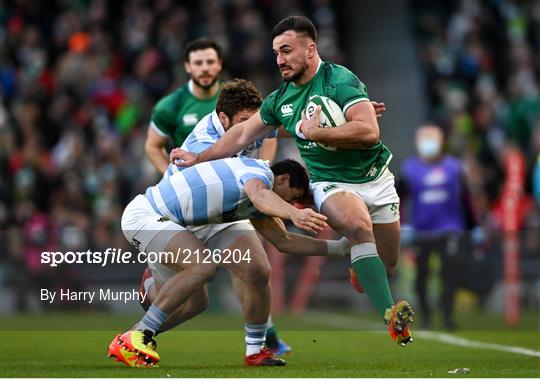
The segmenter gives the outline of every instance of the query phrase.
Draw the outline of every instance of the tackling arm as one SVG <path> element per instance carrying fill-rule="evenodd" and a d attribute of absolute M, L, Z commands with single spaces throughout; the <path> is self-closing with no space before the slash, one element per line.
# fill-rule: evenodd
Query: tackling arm
<path fill-rule="evenodd" d="M 264 214 L 270 216 L 276 216 L 282 218 L 291 220 L 296 226 L 310 232 L 314 233 L 318 232 L 327 226 L 325 221 L 327 218 L 323 215 L 316 212 L 310 209 L 298 209 L 286 202 L 274 192 L 266 187 L 265 183 L 261 180 L 257 179 L 251 179 L 244 184 L 244 188 L 248 197 L 256 208 Z"/>
<path fill-rule="evenodd" d="M 339 255 L 343 256 L 348 253 L 349 241 L 345 238 L 338 241 L 317 239 L 299 234 L 288 232 L 278 218 L 274 217 L 268 217 L 261 219 L 253 219 L 251 221 L 256 230 L 267 240 L 276 247 L 279 251 L 288 253 L 311 256 L 316 256 Z"/>
<path fill-rule="evenodd" d="M 214 144 L 210 148 L 199 154 L 188 153 L 178 148 L 173 150 L 170 155 L 170 161 L 180 166 L 191 166 L 198 163 L 223 158 L 230 157 L 234 155 L 254 141 L 267 135 L 276 128 L 264 125 L 259 112 L 257 112 L 247 120 L 237 124 L 232 127 Z"/>

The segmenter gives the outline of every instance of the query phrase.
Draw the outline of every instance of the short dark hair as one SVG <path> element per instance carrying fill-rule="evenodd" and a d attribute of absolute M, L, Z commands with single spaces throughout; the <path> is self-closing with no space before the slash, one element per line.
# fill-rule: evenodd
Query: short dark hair
<path fill-rule="evenodd" d="M 189 57 L 190 53 L 194 51 L 207 49 L 210 48 L 215 50 L 219 59 L 221 60 L 223 52 L 222 47 L 218 43 L 213 40 L 206 38 L 200 38 L 193 40 L 188 43 L 185 48 L 184 57 L 185 62 L 189 62 Z"/>
<path fill-rule="evenodd" d="M 298 33 L 302 33 L 308 35 L 313 41 L 317 42 L 317 31 L 314 25 L 310 19 L 304 16 L 288 16 L 280 21 L 273 29 L 272 34 L 272 39 L 280 35 L 289 30 L 293 30 Z"/>
<path fill-rule="evenodd" d="M 283 174 L 289 174 L 289 184 L 291 188 L 295 188 L 303 190 L 305 195 L 309 193 L 309 179 L 307 171 L 304 166 L 299 163 L 299 162 L 292 159 L 284 159 L 286 160 L 279 161 L 275 163 L 270 167 L 275 176 Z"/>
<path fill-rule="evenodd" d="M 263 99 L 261 94 L 254 84 L 249 80 L 235 78 L 235 79 L 222 83 L 221 91 L 216 106 L 216 113 L 224 112 L 230 119 L 240 111 L 245 110 L 252 110 L 259 109 L 262 103 Z"/>

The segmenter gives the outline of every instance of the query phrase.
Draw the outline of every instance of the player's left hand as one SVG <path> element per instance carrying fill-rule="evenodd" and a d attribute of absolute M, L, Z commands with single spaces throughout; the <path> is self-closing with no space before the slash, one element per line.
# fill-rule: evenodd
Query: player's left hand
<path fill-rule="evenodd" d="M 170 158 L 170 163 L 174 164 L 178 166 L 188 167 L 193 165 L 197 163 L 197 160 L 199 155 L 194 153 L 188 152 L 180 148 L 174 148 L 170 153 L 169 160 Z"/>
<path fill-rule="evenodd" d="M 373 106 L 374 107 L 377 118 L 381 117 L 382 115 L 386 110 L 385 103 L 380 103 L 375 101 L 371 101 L 371 103 Z"/>
<path fill-rule="evenodd" d="M 308 119 L 306 116 L 305 111 L 302 111 L 302 121 L 299 129 L 308 140 L 316 141 L 316 133 L 320 126 L 320 119 L 321 107 L 317 106 L 312 116 Z"/>
<path fill-rule="evenodd" d="M 299 228 L 315 234 L 319 232 L 328 227 L 327 222 L 326 224 L 327 217 L 321 214 L 320 214 L 309 208 L 301 209 L 297 209 L 295 208 L 290 216 L 290 220 Z"/>

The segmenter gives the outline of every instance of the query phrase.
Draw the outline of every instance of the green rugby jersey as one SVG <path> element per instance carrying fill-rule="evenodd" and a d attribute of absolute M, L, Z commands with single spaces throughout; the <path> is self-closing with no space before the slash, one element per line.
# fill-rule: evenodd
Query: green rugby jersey
<path fill-rule="evenodd" d="M 162 98 L 155 106 L 152 112 L 151 121 L 157 128 L 163 134 L 172 138 L 174 143 L 177 147 L 181 146 L 187 137 L 202 118 L 213 111 L 215 108 L 219 94 L 219 89 L 214 97 L 207 99 L 200 99 L 194 96 L 189 87 L 189 81 L 172 93 Z"/>
<path fill-rule="evenodd" d="M 264 123 L 273 126 L 283 125 L 286 130 L 294 137 L 302 158 L 307 165 L 311 181 L 316 182 L 324 181 L 352 183 L 362 183 L 371 181 L 377 178 L 387 166 L 392 157 L 390 150 L 380 141 L 371 147 L 360 149 L 338 149 L 334 151 L 325 149 L 315 142 L 303 139 L 297 128 L 301 119 L 301 113 L 305 108 L 310 97 L 316 95 L 329 97 L 338 104 L 344 112 L 352 105 L 360 101 L 369 101 L 365 86 L 351 71 L 344 67 L 330 62 L 322 62 L 315 76 L 308 82 L 302 85 L 285 82 L 265 99 L 260 110 L 260 114 Z"/>

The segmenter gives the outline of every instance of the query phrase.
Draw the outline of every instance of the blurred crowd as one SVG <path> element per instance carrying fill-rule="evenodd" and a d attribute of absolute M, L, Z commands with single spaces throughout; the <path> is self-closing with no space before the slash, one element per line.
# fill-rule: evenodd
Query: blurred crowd
<path fill-rule="evenodd" d="M 474 210 L 481 230 L 472 231 L 477 244 L 474 253 L 481 260 L 485 254 L 496 258 L 496 277 L 500 278 L 502 271 L 501 238 L 507 216 L 502 213 L 502 205 L 509 192 L 518 189 L 519 197 L 514 206 L 521 232 L 521 271 L 524 279 L 530 278 L 533 282 L 529 291 L 536 300 L 538 288 L 538 269 L 540 254 L 540 145 L 540 1 L 488 0 L 477 1 L 463 0 L 440 2 L 412 0 L 414 26 L 423 67 L 430 119 L 442 127 L 446 134 L 448 150 L 464 162 Z M 508 172 L 504 162 L 509 151 L 518 151 L 525 163 L 523 184 L 505 182 Z M 491 268 L 483 265 L 477 273 L 487 275 Z"/>
<path fill-rule="evenodd" d="M 40 2 L 27 0 L 0 3 L 0 168 L 0 241 L 5 242 L 0 254 L 0 262 L 24 268 L 22 272 L 0 264 L 0 283 L 3 275 L 9 280 L 21 273 L 20 282 L 26 278 L 43 279 L 44 266 L 39 264 L 39 253 L 45 250 L 103 249 L 107 247 L 128 247 L 118 225 L 123 208 L 134 194 L 141 193 L 158 179 L 158 173 L 145 157 L 144 142 L 152 108 L 158 99 L 187 81 L 183 61 L 183 48 L 189 40 L 202 36 L 213 38 L 224 47 L 224 78 L 240 77 L 252 80 L 265 95 L 281 82 L 270 44 L 270 30 L 281 18 L 291 14 L 305 14 L 313 19 L 320 31 L 319 43 L 326 58 L 341 62 L 335 11 L 330 0 L 282 1 L 257 0 L 203 1 L 141 0 L 113 1 L 100 0 Z M 66 273 L 65 278 L 77 278 L 77 273 Z"/>
<path fill-rule="evenodd" d="M 536 2 L 501 0 L 433 2 L 421 0 L 413 0 L 416 30 L 425 76 L 425 83 L 431 119 L 445 129 L 449 143 L 449 150 L 469 162 L 472 173 L 470 177 L 471 183 L 478 193 L 484 192 L 492 203 L 500 193 L 503 180 L 502 165 L 503 155 L 509 147 L 517 148 L 523 153 L 527 162 L 526 192 L 538 194 L 538 189 L 534 189 L 533 174 L 538 162 L 540 146 L 540 3 Z"/>
<path fill-rule="evenodd" d="M 187 81 L 182 56 L 186 42 L 200 36 L 214 37 L 224 48 L 224 78 L 240 77 L 252 80 L 265 96 L 281 81 L 270 46 L 270 29 L 282 18 L 291 14 L 305 14 L 315 22 L 319 32 L 319 50 L 323 58 L 345 64 L 341 45 L 344 25 L 338 25 L 341 10 L 333 0 L 188 0 L 125 1 L 83 0 L 44 2 L 16 0 L 0 3 L 0 209 L 0 281 L 24 281 L 30 277 L 39 289 L 45 268 L 39 264 L 39 252 L 46 250 L 103 250 L 107 247 L 129 248 L 118 226 L 124 206 L 134 194 L 141 193 L 158 179 L 158 173 L 145 157 L 144 142 L 152 107 L 161 97 Z M 500 224 L 493 206 L 500 197 L 504 178 L 504 152 L 513 147 L 522 152 L 526 162 L 525 191 L 523 202 L 524 247 L 529 254 L 538 255 L 540 244 L 540 215 L 538 211 L 540 200 L 540 2 L 500 0 L 434 2 L 426 0 L 410 0 L 423 69 L 431 120 L 444 127 L 450 151 L 465 161 L 478 222 L 496 235 Z M 57 273 L 54 278 L 78 287 L 77 273 Z M 12 267 L 25 268 L 20 278 Z"/>

